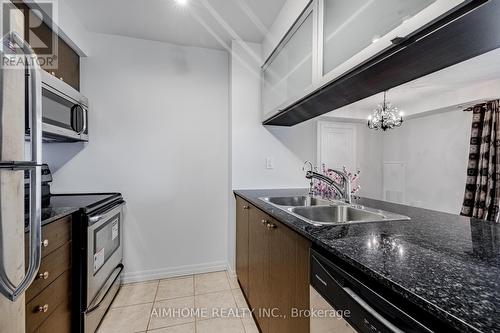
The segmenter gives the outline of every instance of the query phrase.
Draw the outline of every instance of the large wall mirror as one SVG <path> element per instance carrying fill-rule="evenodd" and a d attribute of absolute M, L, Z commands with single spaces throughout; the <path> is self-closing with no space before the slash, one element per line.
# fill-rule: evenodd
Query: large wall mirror
<path fill-rule="evenodd" d="M 399 126 L 385 131 L 368 128 L 368 119 L 379 104 L 383 103 L 384 93 L 378 94 L 329 113 L 319 118 L 317 132 L 317 165 L 325 164 L 330 168 L 340 169 L 345 166 L 350 170 L 361 170 L 358 195 L 366 197 L 455 214 L 461 214 L 468 173 L 472 123 L 474 114 L 471 110 L 473 106 L 500 99 L 500 48 L 493 51 L 387 91 L 387 101 L 403 112 L 403 123 Z"/>

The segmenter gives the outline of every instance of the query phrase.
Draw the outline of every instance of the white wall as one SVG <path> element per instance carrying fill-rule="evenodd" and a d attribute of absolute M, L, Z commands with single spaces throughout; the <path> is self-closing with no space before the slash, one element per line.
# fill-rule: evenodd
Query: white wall
<path fill-rule="evenodd" d="M 397 162 L 401 161 L 406 163 L 406 190 L 405 195 L 407 204 L 451 213 L 459 214 L 462 204 L 466 180 L 472 113 L 459 110 L 408 120 L 402 127 L 388 131 L 384 137 L 384 153 L 383 160 L 389 162 Z"/>
<path fill-rule="evenodd" d="M 340 168 L 344 165 L 353 172 L 360 170 L 361 172 L 357 181 L 351 185 L 356 186 L 362 186 L 356 195 L 377 199 L 382 197 L 382 176 L 383 134 L 379 132 L 368 129 L 365 122 L 333 121 L 328 118 L 321 118 L 321 123 L 318 124 L 318 134 L 317 138 L 318 150 L 318 156 L 316 165 L 321 166 L 322 161 L 335 161 L 334 165 L 326 165 L 327 168 Z M 343 160 L 335 146 L 337 144 L 344 144 L 339 142 L 330 142 L 330 146 L 322 148 L 323 153 L 320 152 L 319 141 L 327 135 L 331 126 L 343 128 L 352 129 L 355 133 L 353 151 L 351 152 L 355 165 L 349 166 L 348 160 Z"/>
<path fill-rule="evenodd" d="M 126 276 L 129 281 L 224 268 L 227 264 L 228 180 L 228 133 L 229 129 L 228 94 L 228 54 L 222 51 L 177 46 L 163 43 L 114 36 L 94 34 L 93 39 L 93 54 L 82 62 L 82 91 L 90 98 L 90 142 L 86 144 L 51 144 L 43 146 L 45 159 L 56 168 L 53 192 L 116 191 L 122 192 L 127 202 L 124 230 L 124 255 Z"/>
<path fill-rule="evenodd" d="M 287 0 L 272 25 L 265 37 L 262 43 L 262 48 L 261 52 L 262 56 L 262 63 L 266 60 L 282 39 L 306 7 L 309 1 L 310 0 Z"/>
<path fill-rule="evenodd" d="M 365 197 L 384 200 L 383 189 L 384 182 L 383 167 L 384 163 L 400 162 L 406 164 L 404 191 L 404 204 L 456 214 L 460 213 L 466 180 L 472 113 L 459 110 L 454 110 L 411 119 L 404 122 L 402 127 L 383 132 L 371 130 L 364 123 L 349 123 L 355 126 L 357 135 L 356 142 L 356 155 L 358 166 L 361 172 L 358 184 L 362 186 L 357 195 Z"/>
<path fill-rule="evenodd" d="M 262 125 L 260 101 L 260 61 L 256 60 L 248 50 L 251 49 L 253 53 L 260 53 L 260 44 L 255 44 L 232 41 L 231 70 L 231 159 L 231 166 L 232 170 L 230 190 L 235 189 L 282 188 L 304 188 L 309 185 L 301 169 L 305 160 L 316 161 L 316 121 L 309 121 L 293 127 L 266 127 Z M 230 200 L 230 213 L 228 249 L 230 263 L 234 268 L 234 243 L 235 224 L 234 198 Z M 266 157 L 272 158 L 274 162 L 274 169 L 266 169 Z"/>
<path fill-rule="evenodd" d="M 356 123 L 357 129 L 357 158 L 359 169 L 361 172 L 359 178 L 359 184 L 361 188 L 357 194 L 364 197 L 373 198 L 380 198 L 382 194 L 382 180 L 383 173 L 382 164 L 383 142 L 384 137 L 382 133 L 371 130 L 366 126 L 366 123 Z"/>
<path fill-rule="evenodd" d="M 76 45 L 85 55 L 89 56 L 92 52 L 92 34 L 87 31 L 79 20 L 78 17 L 74 11 L 68 4 L 65 0 L 56 0 L 58 5 L 58 15 L 56 19 L 56 24 L 62 29 L 64 33 L 70 40 L 74 41 Z"/>
<path fill-rule="evenodd" d="M 231 72 L 231 100 L 232 146 L 232 186 L 236 189 L 263 188 L 303 187 L 307 185 L 301 168 L 305 160 L 315 161 L 316 149 L 316 121 L 310 121 L 291 127 L 284 127 L 262 126 L 262 120 L 260 116 L 260 86 L 259 65 L 249 57 L 241 42 L 232 42 Z M 266 169 L 266 157 L 271 157 L 274 161 L 274 169 Z M 251 44 L 254 49 L 260 47 L 256 44 Z"/>
<path fill-rule="evenodd" d="M 75 50 L 81 54 L 79 55 L 88 55 L 92 52 L 91 48 L 92 40 L 92 36 L 84 27 L 74 11 L 65 0 L 52 0 L 53 7 L 51 13 L 47 13 L 58 27 L 62 30 L 60 32 L 63 39 L 72 47 L 77 49 Z M 47 3 L 42 0 L 34 0 L 34 2 L 45 4 Z M 42 4 L 41 8 L 45 8 Z"/>

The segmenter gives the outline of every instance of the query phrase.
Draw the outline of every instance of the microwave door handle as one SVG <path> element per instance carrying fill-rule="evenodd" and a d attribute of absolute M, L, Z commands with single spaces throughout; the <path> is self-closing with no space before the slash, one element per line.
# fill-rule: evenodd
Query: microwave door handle
<path fill-rule="evenodd" d="M 28 61 L 29 76 L 31 87 L 29 96 L 30 100 L 29 104 L 31 117 L 31 135 L 32 161 L 36 166 L 31 168 L 30 193 L 29 236 L 29 255 L 28 268 L 23 278 L 17 286 L 13 284 L 7 276 L 3 260 L 0 264 L 0 292 L 12 301 L 14 301 L 25 292 L 34 279 L 39 269 L 41 260 L 41 170 L 42 154 L 41 135 L 42 131 L 41 94 L 41 79 L 40 68 L 38 64 L 36 54 L 27 42 L 21 38 L 21 36 L 15 32 L 11 32 L 4 37 L 23 49 L 24 54 L 31 57 Z"/>
<path fill-rule="evenodd" d="M 87 109 L 86 109 L 82 107 L 83 126 L 82 129 L 79 134 L 84 134 L 87 128 L 87 121 L 88 113 Z"/>

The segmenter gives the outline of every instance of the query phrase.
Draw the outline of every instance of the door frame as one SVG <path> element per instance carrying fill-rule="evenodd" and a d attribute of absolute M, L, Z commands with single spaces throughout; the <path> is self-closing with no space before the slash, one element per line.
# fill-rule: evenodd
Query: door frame
<path fill-rule="evenodd" d="M 402 202 L 398 203 L 401 204 L 406 205 L 406 182 L 407 162 L 405 161 L 398 161 L 392 160 L 384 161 L 383 159 L 382 164 L 382 200 L 388 202 L 393 202 L 386 199 L 386 191 L 388 190 L 386 186 L 385 180 L 385 165 L 401 165 L 403 169 L 403 174 L 402 185 L 403 189 L 402 194 Z"/>
<path fill-rule="evenodd" d="M 358 168 L 357 147 L 357 132 L 356 123 L 352 122 L 323 121 L 317 121 L 317 152 L 316 157 L 317 159 L 316 164 L 319 169 L 321 166 L 321 142 L 322 136 L 324 132 L 324 128 L 328 126 L 333 126 L 337 128 L 344 129 L 353 129 L 353 140 L 354 154 L 353 158 L 354 168 L 356 169 Z"/>

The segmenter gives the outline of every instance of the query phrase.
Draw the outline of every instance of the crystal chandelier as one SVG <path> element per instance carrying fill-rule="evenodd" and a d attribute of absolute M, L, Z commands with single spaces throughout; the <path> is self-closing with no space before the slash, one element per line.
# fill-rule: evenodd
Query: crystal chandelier
<path fill-rule="evenodd" d="M 400 127 L 403 122 L 403 113 L 399 111 L 397 107 L 393 107 L 391 103 L 386 101 L 386 92 L 384 92 L 384 98 L 383 103 L 378 105 L 376 109 L 372 112 L 374 113 L 368 117 L 368 128 L 377 130 L 381 129 L 384 131 L 391 129 L 395 127 Z"/>

